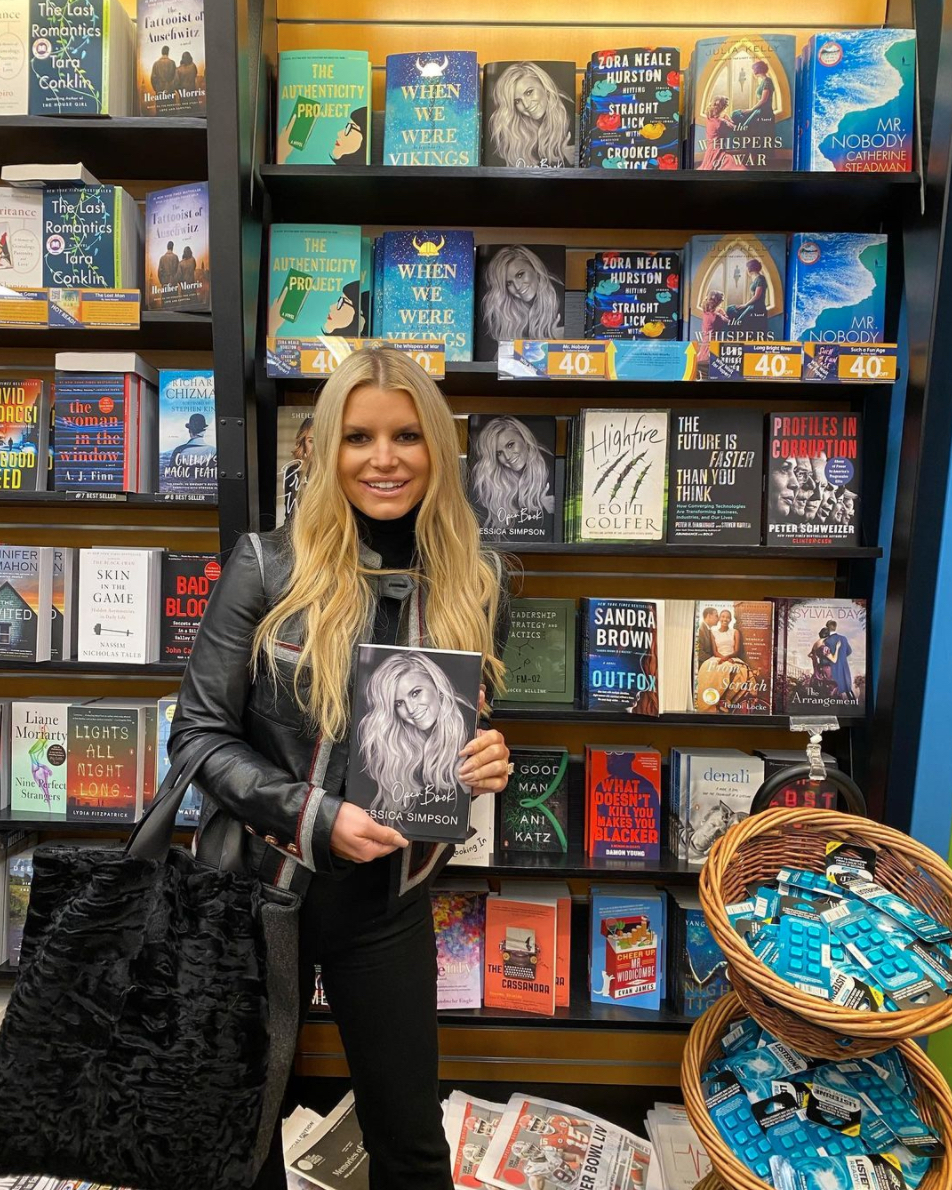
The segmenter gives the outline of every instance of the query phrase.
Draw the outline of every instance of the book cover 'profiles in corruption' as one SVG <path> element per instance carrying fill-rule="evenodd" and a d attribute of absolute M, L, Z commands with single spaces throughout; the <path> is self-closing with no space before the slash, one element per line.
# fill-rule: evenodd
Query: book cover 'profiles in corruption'
<path fill-rule="evenodd" d="M 458 776 L 463 763 L 459 753 L 474 736 L 481 675 L 481 659 L 478 653 L 380 645 L 360 645 L 356 672 L 349 772 L 346 798 L 365 809 L 376 821 L 396 829 L 411 839 L 440 842 L 465 840 L 468 832 L 471 792 Z"/>
<path fill-rule="evenodd" d="M 474 415 L 469 418 L 469 449 L 468 453 L 470 498 L 480 524 L 480 535 L 484 540 L 508 542 L 529 541 L 554 542 L 556 422 L 552 417 L 519 417 L 507 415 Z"/>
<path fill-rule="evenodd" d="M 769 414 L 766 538 L 767 545 L 807 546 L 860 545 L 862 479 L 861 417 L 853 413 Z"/>

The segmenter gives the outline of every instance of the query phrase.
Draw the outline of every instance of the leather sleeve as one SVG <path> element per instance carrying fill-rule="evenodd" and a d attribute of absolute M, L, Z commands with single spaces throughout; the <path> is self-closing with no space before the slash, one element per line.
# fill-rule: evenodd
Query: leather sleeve
<path fill-rule="evenodd" d="M 176 761 L 213 738 L 228 737 L 229 742 L 216 750 L 200 768 L 195 780 L 223 810 L 245 824 L 247 829 L 309 869 L 327 875 L 342 875 L 351 867 L 330 852 L 330 836 L 342 799 L 296 778 L 261 754 L 245 741 L 244 713 L 251 682 L 250 668 L 254 630 L 268 607 L 258 558 L 249 535 L 243 535 L 236 545 L 212 593 L 200 625 L 181 686 L 168 744 L 170 758 Z"/>

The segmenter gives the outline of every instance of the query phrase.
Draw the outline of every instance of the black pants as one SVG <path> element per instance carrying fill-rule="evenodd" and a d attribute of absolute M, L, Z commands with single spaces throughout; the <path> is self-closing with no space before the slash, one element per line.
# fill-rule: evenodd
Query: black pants
<path fill-rule="evenodd" d="M 429 896 L 412 894 L 396 908 L 387 905 L 387 862 L 360 866 L 343 881 L 313 880 L 302 907 L 300 941 L 302 1023 L 313 995 L 315 962 L 321 965 L 324 988 L 347 1055 L 359 1121 L 370 1160 L 370 1190 L 452 1190 L 453 1186 L 439 1103 L 436 998 L 436 954 Z M 287 1190 L 279 1125 L 254 1190 Z"/>

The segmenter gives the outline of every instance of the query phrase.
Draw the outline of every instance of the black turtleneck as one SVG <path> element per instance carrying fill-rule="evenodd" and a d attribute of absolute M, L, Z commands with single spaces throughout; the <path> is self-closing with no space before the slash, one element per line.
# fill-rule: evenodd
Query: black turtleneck
<path fill-rule="evenodd" d="M 383 520 L 370 517 L 355 507 L 354 512 L 361 538 L 368 547 L 381 556 L 381 568 L 387 570 L 407 570 L 411 568 L 416 548 L 415 530 L 419 505 L 399 518 Z M 378 600 L 373 639 L 376 644 L 396 644 L 402 606 L 401 601 L 390 597 L 382 597 Z"/>

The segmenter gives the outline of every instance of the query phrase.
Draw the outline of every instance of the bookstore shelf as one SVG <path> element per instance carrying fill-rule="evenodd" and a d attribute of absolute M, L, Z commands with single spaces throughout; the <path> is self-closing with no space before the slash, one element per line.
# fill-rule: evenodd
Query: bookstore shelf
<path fill-rule="evenodd" d="M 0 117 L 0 163 L 13 164 L 40 161 L 82 162 L 89 171 L 101 181 L 147 179 L 166 176 L 171 163 L 176 179 L 183 181 L 202 180 L 208 177 L 206 120 L 198 117 L 54 117 L 21 115 Z"/>
<path fill-rule="evenodd" d="M 51 504 L 87 504 L 106 505 L 117 504 L 144 509 L 216 509 L 218 498 L 195 496 L 181 499 L 179 494 L 170 493 L 167 497 L 157 493 L 130 493 L 102 492 L 90 490 L 71 491 L 17 491 L 0 493 L 0 507 L 6 503 L 30 506 L 45 506 Z"/>
<path fill-rule="evenodd" d="M 525 703 L 508 705 L 499 701 L 494 707 L 493 721 L 556 722 L 598 724 L 619 724 L 636 723 L 640 725 L 656 724 L 662 726 L 690 726 L 701 728 L 712 726 L 755 728 L 788 728 L 790 720 L 788 715 L 704 715 L 693 713 L 668 713 L 655 717 L 633 715 L 619 711 L 586 710 L 575 706 L 552 704 L 531 704 Z M 841 721 L 841 727 L 851 726 L 850 720 Z M 856 719 L 851 722 L 859 724 L 864 721 Z"/>
<path fill-rule="evenodd" d="M 762 226 L 766 210 L 772 223 L 807 226 L 821 217 L 825 231 L 876 230 L 886 214 L 919 186 L 918 174 L 695 171 L 623 171 L 590 169 L 526 170 L 486 167 L 452 168 L 367 166 L 264 165 L 259 172 L 271 200 L 274 222 L 337 222 L 342 211 L 352 223 L 378 224 L 384 211 L 387 225 L 418 225 L 434 207 L 453 214 L 449 220 L 455 227 L 617 227 L 621 225 L 650 229 L 696 227 L 699 205 L 716 209 L 716 227 L 729 232 Z"/>
<path fill-rule="evenodd" d="M 472 876 L 529 877 L 543 876 L 552 879 L 602 879 L 614 881 L 657 881 L 669 884 L 682 882 L 686 884 L 696 883 L 700 873 L 699 866 L 690 867 L 666 851 L 658 860 L 644 861 L 594 858 L 574 850 L 566 854 L 540 853 L 511 853 L 495 851 L 489 864 L 484 866 L 448 864 L 447 873 L 459 878 Z M 6 825 L 0 813 L 0 826 Z"/>
<path fill-rule="evenodd" d="M 44 677 L 52 675 L 89 674 L 115 676 L 180 678 L 186 668 L 182 664 L 161 662 L 138 664 L 110 664 L 78 661 L 18 662 L 2 659 L 0 663 L 0 675 L 33 676 Z"/>
<path fill-rule="evenodd" d="M 0 830 L 7 831 L 23 830 L 43 833 L 51 830 L 61 834 L 65 831 L 80 833 L 93 832 L 122 838 L 128 835 L 134 827 L 135 823 L 91 819 L 78 821 L 63 814 L 17 811 L 7 807 L 0 811 Z M 194 826 L 176 826 L 176 832 L 188 837 L 194 833 Z"/>
<path fill-rule="evenodd" d="M 530 399 L 549 402 L 560 399 L 584 400 L 602 406 L 624 405 L 628 400 L 662 406 L 674 398 L 704 403 L 713 399 L 768 401 L 800 401 L 813 408 L 821 408 L 830 400 L 842 401 L 864 396 L 887 400 L 893 385 L 873 382 L 719 381 L 652 380 L 648 381 L 563 379 L 505 379 L 498 376 L 496 363 L 492 361 L 448 362 L 445 366 L 445 376 L 437 382 L 448 397 L 471 397 L 509 399 L 520 402 Z M 325 378 L 317 376 L 270 377 L 283 391 L 313 394 Z"/>
<path fill-rule="evenodd" d="M 210 313 L 142 310 L 140 327 L 90 328 L 86 327 L 41 329 L 6 326 L 0 328 L 0 349 L 12 348 L 23 349 L 46 348 L 96 350 L 212 350 L 212 319 Z"/>
<path fill-rule="evenodd" d="M 590 1002 L 588 983 L 588 948 L 589 904 L 572 902 L 571 1001 L 569 1008 L 556 1008 L 554 1017 L 506 1009 L 486 1008 L 441 1010 L 438 1015 L 440 1026 L 513 1027 L 541 1028 L 545 1027 L 679 1032 L 686 1031 L 693 1023 L 693 1019 L 680 1014 L 665 1005 L 659 1010 L 636 1009 Z M 334 1019 L 328 1010 L 315 1009 L 308 1015 L 307 1024 L 328 1023 Z"/>
<path fill-rule="evenodd" d="M 698 544 L 641 543 L 549 543 L 528 542 L 501 544 L 498 548 L 507 553 L 518 555 L 595 556 L 702 558 L 737 558 L 755 561 L 759 559 L 877 559 L 883 555 L 882 548 L 877 546 L 854 547 L 838 546 L 779 547 L 775 546 L 726 546 Z"/>

